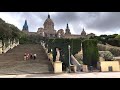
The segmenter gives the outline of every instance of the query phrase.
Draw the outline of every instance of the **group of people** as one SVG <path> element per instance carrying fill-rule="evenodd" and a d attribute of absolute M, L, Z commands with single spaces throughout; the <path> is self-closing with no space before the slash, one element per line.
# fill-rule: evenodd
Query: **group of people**
<path fill-rule="evenodd" d="M 32 59 L 35 60 L 37 56 L 37 54 L 34 54 L 30 53 L 32 54 L 27 53 L 29 54 L 25 53 L 24 56 L 24 60 L 28 60 Z"/>

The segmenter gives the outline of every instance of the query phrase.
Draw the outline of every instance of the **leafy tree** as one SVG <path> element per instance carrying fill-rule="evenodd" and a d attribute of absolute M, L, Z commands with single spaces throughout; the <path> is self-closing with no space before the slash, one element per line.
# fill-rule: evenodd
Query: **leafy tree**
<path fill-rule="evenodd" d="M 120 39 L 120 35 L 118 35 L 114 38 L 116 39 Z"/>
<path fill-rule="evenodd" d="M 20 33 L 21 31 L 15 26 L 11 24 L 7 23 L 3 20 L 0 18 L 0 38 L 1 40 L 8 39 L 19 38 L 20 37 Z"/>

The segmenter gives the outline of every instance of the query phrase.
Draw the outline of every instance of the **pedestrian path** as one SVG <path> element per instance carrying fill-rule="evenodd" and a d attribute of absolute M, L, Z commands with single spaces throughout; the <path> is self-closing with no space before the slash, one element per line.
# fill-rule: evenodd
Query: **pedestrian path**
<path fill-rule="evenodd" d="M 91 73 L 81 72 L 79 73 L 69 73 L 55 74 L 26 74 L 12 75 L 0 75 L 0 78 L 120 78 L 120 72 L 93 72 Z"/>
<path fill-rule="evenodd" d="M 10 75 L 15 74 L 34 74 L 47 73 L 51 73 L 52 70 L 51 65 L 48 59 L 46 54 L 41 45 L 37 44 L 22 44 L 24 45 L 20 45 L 11 50 L 4 54 L 0 55 L 0 74 L 10 74 L 8 75 L 12 74 Z M 37 55 L 37 56 L 36 60 L 29 60 L 25 61 L 23 55 L 24 57 L 24 53 L 36 53 Z"/>

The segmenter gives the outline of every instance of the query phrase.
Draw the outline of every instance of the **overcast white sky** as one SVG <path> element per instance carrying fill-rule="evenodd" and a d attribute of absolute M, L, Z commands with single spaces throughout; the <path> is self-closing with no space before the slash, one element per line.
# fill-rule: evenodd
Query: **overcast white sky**
<path fill-rule="evenodd" d="M 0 17 L 8 23 L 15 24 L 13 25 L 17 26 L 21 31 L 26 18 L 29 27 L 29 31 L 31 32 L 35 32 L 37 31 L 39 27 L 43 27 L 43 24 L 46 19 L 48 15 L 48 13 L 50 14 L 51 18 L 53 21 L 55 26 L 55 30 L 62 29 L 64 29 L 65 30 L 67 22 L 69 24 L 69 28 L 70 28 L 72 34 L 80 34 L 82 30 L 83 26 L 85 29 L 86 33 L 95 33 L 96 35 L 107 34 L 120 34 L 120 12 L 0 12 Z"/>

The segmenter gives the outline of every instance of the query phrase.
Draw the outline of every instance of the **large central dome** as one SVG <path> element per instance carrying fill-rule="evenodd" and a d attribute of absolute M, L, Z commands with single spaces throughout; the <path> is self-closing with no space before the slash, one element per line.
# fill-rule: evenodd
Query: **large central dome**
<path fill-rule="evenodd" d="M 52 20 L 50 19 L 50 15 L 47 16 L 49 17 L 45 20 L 44 25 L 44 29 L 49 30 L 54 30 L 54 24 Z"/>

